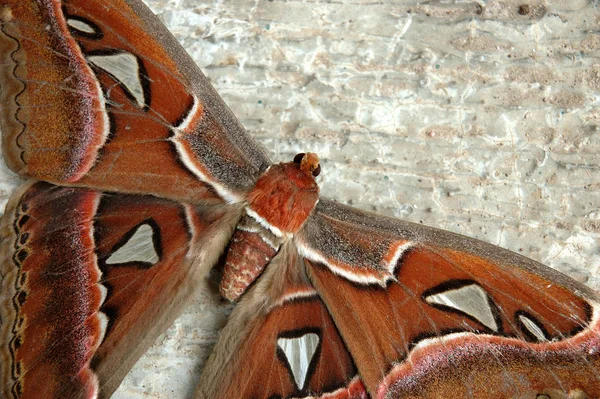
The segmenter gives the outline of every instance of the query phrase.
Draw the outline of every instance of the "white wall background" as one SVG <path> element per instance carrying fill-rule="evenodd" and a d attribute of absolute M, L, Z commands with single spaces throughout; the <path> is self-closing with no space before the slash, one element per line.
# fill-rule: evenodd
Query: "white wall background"
<path fill-rule="evenodd" d="M 278 0 L 144 0 L 161 18 L 203 70 L 247 129 L 268 151 L 275 162 L 288 161 L 298 152 L 315 151 L 322 157 L 321 194 L 361 208 L 458 232 L 506 247 L 562 271 L 596 289 L 600 289 L 600 128 L 600 41 L 598 1 L 570 0 L 443 1 L 387 0 L 290 1 Z M 120 398 L 184 398 L 192 395 L 201 367 L 226 319 L 226 310 L 209 291 L 199 291 L 192 305 L 139 362 L 116 395 Z M 0 200 L 4 201 L 19 181 L 3 167 L 0 171 Z"/>

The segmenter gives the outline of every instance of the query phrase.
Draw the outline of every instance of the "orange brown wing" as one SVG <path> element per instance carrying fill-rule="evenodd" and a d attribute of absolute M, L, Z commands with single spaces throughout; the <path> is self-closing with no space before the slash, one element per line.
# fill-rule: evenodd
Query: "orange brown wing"
<path fill-rule="evenodd" d="M 363 399 L 368 397 L 352 359 L 326 308 L 304 274 L 297 256 L 284 249 L 261 277 L 243 297 L 234 310 L 213 351 L 204 369 L 196 395 L 200 398 L 250 398 L 263 399 L 286 398 Z"/>
<path fill-rule="evenodd" d="M 99 393 L 106 398 L 114 391 L 135 361 L 178 314 L 191 292 L 218 258 L 231 234 L 230 223 L 223 219 L 224 208 L 190 206 L 149 196 L 113 194 L 77 188 L 62 188 L 43 183 L 24 186 L 11 200 L 1 226 L 0 269 L 0 396 L 4 398 L 93 398 Z"/>
<path fill-rule="evenodd" d="M 37 0 L 33 1 L 1 0 L 0 5 L 0 83 L 1 89 L 0 127 L 2 131 L 4 156 L 9 166 L 19 174 L 57 184 L 82 186 L 112 191 L 150 194 L 183 201 L 206 202 L 221 198 L 231 202 L 239 201 L 269 164 L 268 159 L 246 132 L 175 39 L 140 0 Z"/>
<path fill-rule="evenodd" d="M 600 397 L 600 348 L 597 294 L 564 276 L 533 261 L 485 243 L 447 232 L 363 212 L 322 199 L 297 240 L 299 251 L 304 257 L 310 279 L 329 311 L 371 396 L 380 398 L 487 397 L 509 398 L 516 397 L 536 398 L 546 394 L 550 397 Z"/>

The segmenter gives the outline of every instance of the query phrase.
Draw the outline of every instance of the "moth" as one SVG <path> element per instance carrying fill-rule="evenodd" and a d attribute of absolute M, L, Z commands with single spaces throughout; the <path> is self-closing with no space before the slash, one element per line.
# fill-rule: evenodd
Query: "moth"
<path fill-rule="evenodd" d="M 182 309 L 191 293 L 213 268 L 221 271 L 221 295 L 237 304 L 203 372 L 195 395 L 200 398 L 438 398 L 442 397 L 545 398 L 591 398 L 600 396 L 598 293 L 531 260 L 488 244 L 455 234 L 362 211 L 319 196 L 316 176 L 321 168 L 316 153 L 299 154 L 288 163 L 274 164 L 250 137 L 176 41 L 144 5 L 138 0 L 0 0 L 0 122 L 5 160 L 14 171 L 31 179 L 13 195 L 0 225 L 0 396 L 12 398 L 109 397 L 133 364 Z"/>

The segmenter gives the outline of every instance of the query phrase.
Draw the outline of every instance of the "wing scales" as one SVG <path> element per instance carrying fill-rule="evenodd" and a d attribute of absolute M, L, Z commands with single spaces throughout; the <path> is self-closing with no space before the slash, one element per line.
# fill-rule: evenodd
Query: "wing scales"
<path fill-rule="evenodd" d="M 225 217 L 226 208 L 188 206 L 155 197 L 107 193 L 77 188 L 63 188 L 44 183 L 36 183 L 25 187 L 13 197 L 2 223 L 0 270 L 2 277 L 2 296 L 0 300 L 0 316 L 1 396 L 19 398 L 62 397 L 93 397 L 98 393 L 109 397 L 137 359 L 178 314 L 187 299 L 223 251 L 235 221 Z M 145 239 L 137 241 L 138 253 L 131 252 L 126 256 L 118 252 L 132 240 L 143 226 L 148 226 Z M 155 253 L 155 262 L 137 259 L 139 253 L 147 253 L 149 245 Z"/>
<path fill-rule="evenodd" d="M 322 200 L 299 240 L 309 253 L 319 251 L 325 263 L 306 259 L 308 275 L 329 310 L 371 396 L 394 398 L 455 397 L 535 397 L 546 393 L 572 395 L 580 390 L 592 398 L 600 394 L 600 349 L 597 295 L 567 278 L 530 260 L 481 242 L 458 235 L 371 214 Z M 387 267 L 384 255 L 400 241 L 410 243 L 410 249 L 403 252 L 394 266 L 394 276 L 384 285 L 346 277 L 330 266 L 347 254 L 364 250 L 364 244 L 377 249 L 368 254 L 372 262 L 355 265 L 358 273 L 366 267 L 371 274 Z"/>

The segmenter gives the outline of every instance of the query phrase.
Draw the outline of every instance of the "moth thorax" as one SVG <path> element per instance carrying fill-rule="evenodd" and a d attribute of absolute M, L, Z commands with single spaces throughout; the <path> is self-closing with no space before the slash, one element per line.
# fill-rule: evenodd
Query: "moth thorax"
<path fill-rule="evenodd" d="M 225 262 L 223 275 L 220 286 L 221 295 L 226 299 L 234 301 L 242 295 L 248 287 L 260 274 L 280 248 L 283 239 L 274 234 L 249 215 L 245 214 L 240 220 L 230 242 Z"/>
<path fill-rule="evenodd" d="M 319 197 L 319 189 L 314 177 L 310 171 L 302 170 L 298 163 L 284 163 L 271 166 L 258 180 L 248 196 L 249 209 L 251 214 L 258 218 L 261 223 L 277 234 L 293 235 L 300 229 L 315 206 Z"/>

